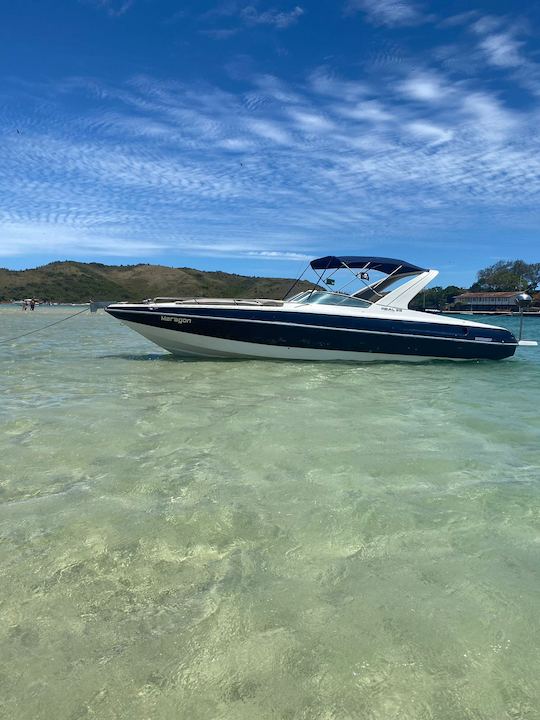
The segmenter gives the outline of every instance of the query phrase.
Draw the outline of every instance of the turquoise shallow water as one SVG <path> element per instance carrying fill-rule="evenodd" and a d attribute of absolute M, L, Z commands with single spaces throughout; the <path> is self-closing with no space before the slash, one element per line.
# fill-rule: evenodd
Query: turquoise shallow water
<path fill-rule="evenodd" d="M 540 349 L 530 348 L 506 362 L 348 365 L 175 360 L 101 312 L 81 316 L 12 345 L 1 345 L 0 456 L 0 716 L 12 719 L 249 720 L 428 720 L 530 720 L 540 717 L 540 522 Z M 0 308 L 1 338 L 38 327 L 77 309 L 39 308 L 34 314 Z M 526 336 L 540 340 L 540 320 L 528 321 Z M 497 321 L 515 329 L 513 318 Z"/>

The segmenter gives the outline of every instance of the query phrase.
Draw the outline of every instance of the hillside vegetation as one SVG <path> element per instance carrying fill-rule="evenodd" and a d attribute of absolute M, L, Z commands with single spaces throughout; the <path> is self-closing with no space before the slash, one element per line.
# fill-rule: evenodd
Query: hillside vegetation
<path fill-rule="evenodd" d="M 4 302 L 32 297 L 37 299 L 60 303 L 86 302 L 91 300 L 134 301 L 157 296 L 189 297 L 193 296 L 282 298 L 293 282 L 289 278 L 277 278 L 251 277 L 221 272 L 210 272 L 187 268 L 175 268 L 159 265 L 143 264 L 120 266 L 111 266 L 98 263 L 86 263 L 66 261 L 51 263 L 37 268 L 19 271 L 0 269 L 0 301 Z M 310 283 L 298 283 L 298 291 L 310 287 Z"/>
<path fill-rule="evenodd" d="M 70 303 L 105 300 L 110 301 L 136 301 L 157 296 L 176 297 L 206 297 L 282 298 L 293 283 L 290 278 L 251 277 L 218 271 L 214 272 L 147 264 L 113 266 L 99 263 L 85 263 L 69 261 L 51 263 L 37 268 L 19 271 L 0 269 L 0 302 L 30 298 L 61 303 Z M 540 263 L 527 264 L 522 261 L 505 261 L 480 271 L 477 282 L 472 286 L 473 290 L 518 291 L 526 288 L 532 295 L 540 280 Z M 434 286 L 419 295 L 410 303 L 413 309 L 446 307 L 465 289 L 452 285 L 447 287 Z M 309 282 L 301 282 L 296 286 L 296 291 L 313 287 Z M 540 304 L 540 295 L 535 295 L 535 306 Z"/>

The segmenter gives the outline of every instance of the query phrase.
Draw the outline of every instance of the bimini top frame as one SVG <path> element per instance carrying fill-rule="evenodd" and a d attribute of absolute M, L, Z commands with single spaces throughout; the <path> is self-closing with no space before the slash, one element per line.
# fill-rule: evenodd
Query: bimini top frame
<path fill-rule="evenodd" d="M 341 297 L 345 294 L 353 298 L 364 301 L 369 305 L 375 305 L 405 309 L 414 296 L 418 294 L 432 279 L 438 275 L 438 271 L 426 269 L 398 259 L 381 257 L 365 256 L 327 256 L 313 260 L 309 265 L 317 274 L 317 288 L 321 282 L 327 285 L 335 285 L 333 275 L 341 269 L 349 271 L 353 278 L 336 292 L 326 291 L 329 295 L 333 294 Z M 356 280 L 360 281 L 364 286 L 355 292 L 344 293 L 345 288 Z M 369 271 L 382 273 L 385 277 L 369 284 Z M 389 288 L 398 281 L 402 281 L 408 277 L 411 279 L 393 289 Z M 305 270 L 285 296 L 286 298 L 304 274 Z M 294 302 L 296 298 L 290 298 Z M 313 288 L 312 293 L 317 289 Z"/>

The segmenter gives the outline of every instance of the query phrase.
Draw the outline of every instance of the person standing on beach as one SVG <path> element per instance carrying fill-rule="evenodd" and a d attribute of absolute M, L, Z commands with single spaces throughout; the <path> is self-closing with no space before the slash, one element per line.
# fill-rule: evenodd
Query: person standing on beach
<path fill-rule="evenodd" d="M 32 298 L 30 301 L 30 310 L 33 311 L 34 311 L 35 307 L 35 300 Z"/>

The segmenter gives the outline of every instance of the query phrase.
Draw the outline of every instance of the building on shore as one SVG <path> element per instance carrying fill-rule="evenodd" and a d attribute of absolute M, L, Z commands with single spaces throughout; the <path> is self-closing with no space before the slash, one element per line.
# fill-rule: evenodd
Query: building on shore
<path fill-rule="evenodd" d="M 466 292 L 453 298 L 453 307 L 460 310 L 497 312 L 509 312 L 518 311 L 518 306 L 515 299 L 519 291 L 513 291 L 511 292 Z"/>

